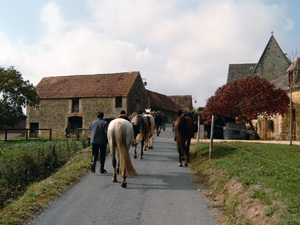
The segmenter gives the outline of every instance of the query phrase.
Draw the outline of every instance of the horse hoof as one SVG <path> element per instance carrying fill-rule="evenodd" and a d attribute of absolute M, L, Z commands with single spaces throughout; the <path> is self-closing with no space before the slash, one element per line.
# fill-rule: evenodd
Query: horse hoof
<path fill-rule="evenodd" d="M 153 146 L 152 146 L 150 147 L 149 148 L 149 149 L 153 149 Z"/>
<path fill-rule="evenodd" d="M 122 183 L 121 186 L 122 188 L 126 188 L 127 187 L 127 183 L 125 182 L 126 183 Z"/>
<path fill-rule="evenodd" d="M 179 163 L 179 167 L 182 167 L 183 166 L 182 163 Z"/>
<path fill-rule="evenodd" d="M 143 159 L 143 156 L 140 156 L 140 159 Z"/>
<path fill-rule="evenodd" d="M 116 178 L 112 178 L 112 182 L 117 182 L 117 179 Z"/>
<path fill-rule="evenodd" d="M 188 165 L 188 163 L 183 164 L 185 165 L 186 168 Z"/>
<path fill-rule="evenodd" d="M 134 156 L 135 160 L 137 157 L 135 154 Z"/>
<path fill-rule="evenodd" d="M 147 150 L 145 147 L 144 151 L 148 151 Z"/>

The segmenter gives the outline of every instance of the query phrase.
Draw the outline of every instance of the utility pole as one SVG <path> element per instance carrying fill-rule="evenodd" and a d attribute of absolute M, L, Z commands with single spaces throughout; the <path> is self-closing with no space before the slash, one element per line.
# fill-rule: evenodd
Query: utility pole
<path fill-rule="evenodd" d="M 290 81 L 290 145 L 292 145 L 292 141 L 293 137 L 292 139 L 293 135 L 292 135 L 293 133 L 293 112 L 292 107 L 293 109 L 292 102 L 292 92 L 293 80 L 293 76 Z"/>

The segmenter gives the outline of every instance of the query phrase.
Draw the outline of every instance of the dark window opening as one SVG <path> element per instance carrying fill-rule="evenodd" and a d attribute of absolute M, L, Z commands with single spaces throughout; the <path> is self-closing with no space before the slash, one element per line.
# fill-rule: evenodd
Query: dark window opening
<path fill-rule="evenodd" d="M 70 134 L 77 135 L 77 130 L 78 128 L 82 128 L 82 117 L 69 117 L 69 121 L 68 121 L 70 126 L 69 129 Z"/>
<path fill-rule="evenodd" d="M 72 113 L 78 113 L 79 111 L 79 99 L 72 99 Z"/>
<path fill-rule="evenodd" d="M 31 122 L 30 125 L 30 135 L 28 135 L 32 138 L 37 138 L 38 136 L 39 123 L 37 123 Z"/>
<path fill-rule="evenodd" d="M 136 101 L 136 112 L 139 112 L 141 109 L 140 105 L 140 101 L 138 98 Z"/>
<path fill-rule="evenodd" d="M 116 97 L 116 108 L 121 108 L 122 106 L 122 97 Z"/>

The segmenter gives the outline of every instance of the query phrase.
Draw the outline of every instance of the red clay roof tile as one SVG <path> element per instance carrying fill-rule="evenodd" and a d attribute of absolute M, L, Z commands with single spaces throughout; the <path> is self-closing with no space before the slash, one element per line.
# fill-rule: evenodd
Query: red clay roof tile
<path fill-rule="evenodd" d="M 84 75 L 65 76 L 47 77 L 43 78 L 36 87 L 38 96 L 43 99 L 48 98 L 71 98 L 94 97 L 112 97 L 121 96 L 125 97 L 130 90 L 135 80 L 141 74 L 138 72 L 125 72 L 123 73 L 104 74 Z"/>

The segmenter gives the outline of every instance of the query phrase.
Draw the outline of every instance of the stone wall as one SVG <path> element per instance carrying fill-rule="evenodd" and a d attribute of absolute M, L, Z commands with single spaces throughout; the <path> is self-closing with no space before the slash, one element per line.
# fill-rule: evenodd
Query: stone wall
<path fill-rule="evenodd" d="M 71 110 L 71 99 L 48 99 L 46 100 L 41 100 L 39 106 L 40 107 L 27 107 L 27 118 L 26 127 L 30 129 L 30 123 L 39 123 L 39 129 L 52 129 L 52 138 L 60 137 L 64 136 L 64 130 L 67 124 L 68 114 Z M 49 131 L 39 131 L 38 133 L 39 137 L 49 137 Z"/>
<path fill-rule="evenodd" d="M 126 111 L 128 115 L 132 114 L 132 113 L 137 111 L 136 105 L 136 101 L 139 100 L 140 102 L 140 109 L 141 111 L 145 111 L 145 108 L 149 108 L 149 101 L 148 94 L 145 88 L 142 80 L 140 76 L 138 76 L 133 85 L 129 93 L 128 94 L 127 98 L 128 103 L 127 107 L 127 111 Z"/>
<path fill-rule="evenodd" d="M 295 135 L 293 140 L 300 140 L 300 92 L 299 90 L 295 90 L 292 94 L 293 107 L 295 115 L 295 118 L 293 126 L 294 132 L 293 136 L 294 135 Z M 283 140 L 289 140 L 290 138 L 290 107 L 288 111 L 285 115 L 284 114 L 282 125 Z M 290 96 L 290 93 L 288 93 L 288 96 Z"/>

